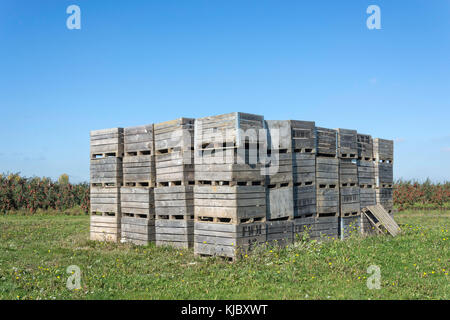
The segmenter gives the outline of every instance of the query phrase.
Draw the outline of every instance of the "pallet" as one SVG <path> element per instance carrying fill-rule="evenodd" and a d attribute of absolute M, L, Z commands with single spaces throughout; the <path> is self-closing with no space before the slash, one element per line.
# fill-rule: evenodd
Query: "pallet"
<path fill-rule="evenodd" d="M 91 159 L 90 164 L 90 180 L 91 184 L 97 184 L 106 185 L 108 184 L 121 185 L 123 182 L 122 176 L 123 172 L 122 163 L 122 158 L 112 157 L 105 157 L 107 158 Z"/>
<path fill-rule="evenodd" d="M 377 232 L 382 233 L 385 229 L 390 235 L 394 236 L 398 235 L 401 231 L 398 225 L 392 218 L 384 209 L 381 205 L 376 205 L 374 206 L 369 206 L 363 209 L 363 215 L 367 217 L 367 218 L 374 227 Z"/>
<path fill-rule="evenodd" d="M 356 159 L 358 156 L 358 149 L 357 132 L 356 130 L 342 129 L 338 128 L 337 131 L 337 139 L 338 157 L 348 159 Z"/>
<path fill-rule="evenodd" d="M 220 221 L 238 224 L 253 219 L 260 219 L 264 220 L 266 215 L 266 192 L 264 186 L 221 186 L 195 185 L 194 192 L 195 216 L 196 220 L 216 221 Z"/>
<path fill-rule="evenodd" d="M 156 233 L 154 216 L 151 219 L 145 218 L 128 216 L 127 214 L 123 214 L 121 220 L 121 241 L 131 243 L 138 245 L 147 245 L 152 242 L 155 242 L 156 238 L 155 237 Z"/>
<path fill-rule="evenodd" d="M 123 137 L 123 128 L 114 128 L 110 129 L 95 130 L 90 132 L 90 158 L 93 159 L 108 157 L 110 156 L 115 157 L 122 157 L 124 152 Z"/>
<path fill-rule="evenodd" d="M 358 157 L 361 158 L 370 158 L 370 159 L 374 158 L 373 153 L 373 140 L 371 136 L 369 135 L 357 133 L 358 149 Z"/>
<path fill-rule="evenodd" d="M 156 235 L 155 237 L 157 246 L 170 246 L 178 248 L 189 248 L 193 247 L 194 235 L 194 222 L 192 219 L 186 220 L 160 219 L 158 215 L 155 221 L 155 229 Z"/>
<path fill-rule="evenodd" d="M 264 120 L 263 116 L 238 112 L 231 113 L 214 116 L 205 117 L 196 119 L 195 126 L 195 138 L 194 140 L 195 148 L 202 149 L 208 147 L 210 144 L 215 145 L 221 145 L 225 144 L 234 147 L 244 147 L 246 143 L 246 139 L 248 139 L 250 143 L 257 143 L 259 139 L 258 136 L 260 130 L 264 129 Z"/>
<path fill-rule="evenodd" d="M 267 219 L 271 219 L 288 218 L 292 219 L 294 216 L 294 195 L 293 186 L 287 186 L 285 187 L 276 187 L 272 188 L 268 187 L 266 189 L 266 205 Z"/>
<path fill-rule="evenodd" d="M 330 156 L 335 157 L 337 154 L 337 131 L 333 129 L 329 129 L 320 127 L 316 127 L 316 137 L 317 145 L 316 150 L 318 155 Z"/>
<path fill-rule="evenodd" d="M 125 186 L 120 188 L 121 210 L 122 214 L 125 214 L 132 217 L 148 217 L 146 218 L 154 217 L 155 213 L 155 209 L 154 188 L 148 187 L 131 187 Z"/>
<path fill-rule="evenodd" d="M 227 257 L 232 259 L 236 259 L 250 250 L 255 246 L 265 243 L 266 239 L 266 226 L 264 222 L 253 222 L 240 224 L 201 222 L 195 222 L 194 227 L 194 254 L 202 256 L 218 256 Z"/>

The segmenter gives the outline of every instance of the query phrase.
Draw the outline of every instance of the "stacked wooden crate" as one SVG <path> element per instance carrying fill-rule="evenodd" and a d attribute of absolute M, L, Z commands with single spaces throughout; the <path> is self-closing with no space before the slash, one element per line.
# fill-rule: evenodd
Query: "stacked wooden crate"
<path fill-rule="evenodd" d="M 358 153 L 357 134 L 356 130 L 341 129 L 337 129 L 338 135 L 338 147 L 339 169 L 340 214 L 339 223 L 340 237 L 344 238 L 357 231 L 360 229 L 360 216 L 361 212 L 360 203 L 360 195 L 358 181 L 358 174 L 357 161 Z"/>
<path fill-rule="evenodd" d="M 122 214 L 121 223 L 121 237 L 123 242 L 129 242 L 140 245 L 144 245 L 155 241 L 155 218 L 154 197 L 155 175 L 154 134 L 153 124 L 149 125 L 125 128 L 124 135 L 123 181 L 125 185 L 121 187 L 121 210 Z"/>
<path fill-rule="evenodd" d="M 317 214 L 316 201 L 316 137 L 315 122 L 311 121 L 305 121 L 291 120 L 291 140 L 293 156 L 294 206 L 294 213 L 293 228 L 294 238 L 302 238 L 306 236 L 310 237 L 313 231 L 313 227 L 315 223 Z"/>
<path fill-rule="evenodd" d="M 393 214 L 393 141 L 389 140 L 376 138 L 373 143 L 373 150 L 375 161 L 375 172 L 376 194 L 377 203 L 382 205 L 388 213 Z"/>
<path fill-rule="evenodd" d="M 257 151 L 258 141 L 258 131 L 264 129 L 263 116 L 243 113 L 231 113 L 222 115 L 202 118 L 196 120 L 195 134 L 195 176 L 196 184 L 194 189 L 195 221 L 194 253 L 198 255 L 227 257 L 233 259 L 250 249 L 253 245 L 266 242 L 266 199 L 262 167 L 258 160 Z"/>
<path fill-rule="evenodd" d="M 376 205 L 375 177 L 375 169 L 373 151 L 373 138 L 369 135 L 357 133 L 358 147 L 358 181 L 360 189 L 360 199 L 361 209 L 371 205 Z M 373 230 L 368 220 L 365 216 L 361 216 L 361 231 L 364 233 L 371 233 Z"/>
<path fill-rule="evenodd" d="M 293 159 L 292 136 L 291 121 L 269 120 L 265 121 L 267 137 L 268 154 L 265 173 L 266 179 L 266 196 L 267 242 L 284 246 L 293 242 L 294 195 L 293 186 Z"/>
<path fill-rule="evenodd" d="M 154 191 L 156 220 L 155 219 L 156 245 L 168 245 L 180 248 L 187 248 L 193 246 L 194 209 L 193 196 L 194 174 L 193 152 L 194 126 L 194 119 L 186 118 L 181 118 L 174 120 L 165 122 L 154 125 L 155 154 L 156 180 L 157 186 Z"/>
<path fill-rule="evenodd" d="M 339 215 L 339 160 L 337 157 L 337 130 L 331 129 L 316 127 L 316 137 L 317 145 L 316 150 L 317 154 L 316 161 L 316 172 L 317 216 L 313 230 L 313 237 L 325 237 L 335 239 L 338 237 Z"/>
<path fill-rule="evenodd" d="M 123 142 L 123 128 L 106 129 L 91 131 L 90 136 L 90 199 L 91 204 L 90 229 L 90 239 L 104 241 L 118 241 L 120 237 L 120 219 L 121 215 L 120 204 L 120 188 L 123 182 L 122 172 Z"/>

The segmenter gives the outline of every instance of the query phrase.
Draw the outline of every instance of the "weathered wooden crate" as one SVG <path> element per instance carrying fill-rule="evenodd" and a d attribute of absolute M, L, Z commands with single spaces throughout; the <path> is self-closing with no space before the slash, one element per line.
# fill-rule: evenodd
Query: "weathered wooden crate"
<path fill-rule="evenodd" d="M 354 159 L 358 158 L 358 152 L 357 131 L 355 130 L 343 129 L 339 128 L 337 131 L 337 139 L 338 157 L 343 158 L 347 158 Z"/>
<path fill-rule="evenodd" d="M 287 218 L 292 219 L 294 216 L 294 195 L 293 186 L 284 186 L 268 185 L 266 188 L 266 207 L 267 213 L 266 218 L 272 220 L 272 219 Z"/>
<path fill-rule="evenodd" d="M 374 160 L 362 160 L 362 159 L 357 161 L 358 173 L 358 181 L 360 185 L 366 185 L 375 186 L 375 165 L 373 161 Z"/>
<path fill-rule="evenodd" d="M 361 233 L 361 215 L 357 216 L 340 217 L 339 220 L 339 235 L 341 239 L 344 239 L 349 237 L 353 235 L 356 235 Z"/>
<path fill-rule="evenodd" d="M 189 118 L 179 118 L 177 119 L 160 123 L 154 125 L 154 142 L 156 154 L 163 154 L 167 153 L 171 150 L 189 151 L 193 150 L 194 134 L 194 125 L 195 119 Z"/>
<path fill-rule="evenodd" d="M 194 191 L 195 217 L 196 221 L 223 222 L 234 224 L 239 224 L 251 221 L 265 221 L 266 215 L 266 194 L 264 185 L 254 186 L 227 186 L 195 185 Z"/>
<path fill-rule="evenodd" d="M 154 187 L 156 182 L 155 156 L 151 155 L 142 155 L 130 156 L 126 155 L 123 159 L 123 179 L 124 185 L 129 186 L 150 187 Z"/>
<path fill-rule="evenodd" d="M 316 159 L 316 183 L 319 187 L 321 185 L 334 186 L 338 186 L 339 182 L 339 159 L 330 157 L 322 157 L 318 156 Z"/>
<path fill-rule="evenodd" d="M 131 127 L 124 128 L 124 150 L 125 156 L 148 155 L 154 155 L 155 150 L 154 141 L 154 132 L 153 123 L 148 125 Z"/>
<path fill-rule="evenodd" d="M 340 185 L 345 187 L 348 186 L 355 186 L 359 183 L 358 176 L 358 167 L 357 160 L 355 159 L 341 159 L 343 158 L 339 159 L 339 179 Z"/>
<path fill-rule="evenodd" d="M 343 217 L 351 216 L 355 216 L 360 214 L 361 205 L 360 200 L 360 189 L 358 185 L 352 187 L 340 187 L 340 216 Z"/>
<path fill-rule="evenodd" d="M 91 185 L 96 186 L 102 186 L 119 187 L 123 184 L 123 179 L 122 158 L 114 157 L 104 157 L 106 158 L 91 159 L 90 164 L 90 181 Z"/>
<path fill-rule="evenodd" d="M 315 212 L 314 214 L 299 216 L 292 220 L 293 224 L 293 237 L 294 241 L 310 240 L 311 236 L 316 219 L 315 218 Z"/>
<path fill-rule="evenodd" d="M 317 185 L 316 191 L 316 195 L 317 216 L 338 216 L 340 211 L 339 208 L 340 199 L 339 198 L 339 186 L 337 185 L 332 186 L 326 185 Z"/>
<path fill-rule="evenodd" d="M 91 186 L 90 191 L 90 199 L 91 213 L 103 213 L 107 215 L 110 214 L 117 214 L 120 216 L 120 187 L 97 187 Z"/>
<path fill-rule="evenodd" d="M 358 158 L 361 159 L 367 160 L 371 160 L 374 158 L 373 151 L 373 140 L 371 136 L 369 135 L 357 133 L 358 149 Z"/>
<path fill-rule="evenodd" d="M 120 188 L 121 210 L 122 214 L 132 217 L 145 217 L 148 219 L 154 219 L 155 213 L 155 207 L 154 188 L 148 187 L 125 187 Z"/>
<path fill-rule="evenodd" d="M 160 187 L 154 189 L 155 207 L 155 212 L 158 219 L 185 219 L 184 217 L 194 218 L 194 186 L 180 186 Z"/>
<path fill-rule="evenodd" d="M 261 185 L 266 178 L 261 165 L 235 164 L 195 164 L 195 174 L 194 172 L 195 180 L 199 183 L 205 183 L 218 184 L 222 182 L 233 182 L 243 184 L 253 184 L 258 181 Z"/>
<path fill-rule="evenodd" d="M 123 133 L 123 128 L 113 128 L 109 129 L 95 130 L 90 132 L 90 151 L 91 159 L 103 158 L 108 156 L 115 157 L 122 157 L 124 152 Z"/>
<path fill-rule="evenodd" d="M 376 204 L 376 192 L 375 188 L 371 185 L 368 185 L 360 184 L 360 197 L 361 209 Z"/>
<path fill-rule="evenodd" d="M 317 142 L 315 122 L 311 121 L 290 120 L 291 127 L 292 131 L 292 148 L 293 152 L 300 153 L 315 154 L 316 152 Z"/>
<path fill-rule="evenodd" d="M 186 153 L 179 151 L 175 151 L 165 154 L 157 154 L 155 163 L 156 171 L 156 178 L 157 186 L 159 187 L 175 185 L 183 185 L 187 186 L 195 184 L 194 166 L 193 161 L 193 157 L 187 156 L 186 157 Z"/>
<path fill-rule="evenodd" d="M 266 184 L 278 184 L 289 183 L 291 186 L 293 182 L 293 153 L 281 153 L 275 154 L 273 151 L 271 155 L 271 160 L 269 164 L 265 168 L 264 173 L 266 177 Z"/>
<path fill-rule="evenodd" d="M 156 234 L 155 237 L 157 246 L 171 246 L 177 248 L 189 248 L 193 247 L 194 239 L 194 220 L 189 217 L 182 217 L 185 219 L 162 219 L 158 215 L 155 221 L 155 230 Z"/>
<path fill-rule="evenodd" d="M 374 163 L 375 178 L 376 186 L 380 188 L 392 188 L 393 186 L 393 165 L 392 161 L 388 160 L 379 160 Z"/>
<path fill-rule="evenodd" d="M 373 141 L 373 153 L 376 160 L 384 160 L 389 161 L 387 160 L 393 161 L 393 159 L 394 145 L 393 140 L 389 140 L 377 138 L 376 137 Z"/>
<path fill-rule="evenodd" d="M 393 188 L 377 188 L 376 191 L 376 200 L 377 204 L 381 204 L 389 214 L 393 213 Z"/>
<path fill-rule="evenodd" d="M 238 112 L 206 117 L 196 119 L 195 124 L 195 147 L 199 149 L 230 147 L 244 147 L 247 143 L 254 144 L 259 141 L 260 130 L 264 129 L 264 116 Z"/>
<path fill-rule="evenodd" d="M 316 186 L 315 182 L 302 183 L 300 182 L 295 184 L 293 188 L 294 216 L 295 218 L 307 216 L 311 215 L 316 216 L 317 212 L 316 201 L 317 194 L 316 193 Z"/>
<path fill-rule="evenodd" d="M 280 152 L 291 153 L 293 152 L 292 137 L 292 133 L 291 122 L 288 120 L 266 120 L 264 122 L 267 134 L 267 145 L 268 149 L 273 150 L 279 150 Z"/>
<path fill-rule="evenodd" d="M 315 218 L 314 224 L 312 228 L 312 231 L 310 235 L 311 239 L 322 240 L 337 240 L 339 236 L 339 216 L 320 216 Z"/>
<path fill-rule="evenodd" d="M 129 242 L 138 245 L 146 245 L 156 240 L 155 235 L 156 233 L 154 216 L 150 218 L 147 217 L 131 216 L 123 212 L 121 220 L 121 241 L 125 242 Z"/>
<path fill-rule="evenodd" d="M 108 241 L 115 242 L 119 241 L 121 232 L 120 215 L 119 213 L 106 213 L 92 212 L 90 218 L 90 239 L 96 241 Z"/>
<path fill-rule="evenodd" d="M 293 179 L 294 183 L 301 183 L 303 184 L 311 182 L 315 183 L 316 179 L 316 155 L 311 153 L 295 152 L 293 155 Z"/>
<path fill-rule="evenodd" d="M 293 243 L 294 239 L 293 227 L 294 225 L 293 220 L 278 220 L 274 221 L 266 221 L 267 234 L 267 238 L 266 242 L 272 245 L 282 246 L 286 246 Z"/>
<path fill-rule="evenodd" d="M 320 127 L 316 127 L 317 146 L 316 149 L 318 155 L 333 156 L 334 158 L 337 154 L 337 131 L 333 129 L 329 129 Z"/>
<path fill-rule="evenodd" d="M 241 224 L 196 221 L 194 227 L 194 254 L 201 256 L 218 256 L 230 258 L 234 260 L 238 258 L 256 246 L 265 243 L 266 239 L 266 226 L 264 222 L 249 222 Z"/>

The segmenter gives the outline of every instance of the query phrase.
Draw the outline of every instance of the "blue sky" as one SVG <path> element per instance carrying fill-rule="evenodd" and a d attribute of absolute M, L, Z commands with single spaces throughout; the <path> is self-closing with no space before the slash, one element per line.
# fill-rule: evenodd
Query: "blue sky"
<path fill-rule="evenodd" d="M 235 0 L 145 1 L 55 1 L 0 0 L 0 101 L 1 115 L 0 172 L 20 172 L 24 175 L 57 177 L 62 173 L 68 173 L 72 182 L 87 181 L 89 177 L 89 130 L 131 126 L 169 120 L 182 116 L 197 117 L 239 111 L 261 114 L 267 119 L 313 120 L 322 127 L 355 129 L 360 132 L 395 140 L 395 178 L 450 180 L 450 1 L 298 1 Z M 366 8 L 372 3 L 381 7 L 381 30 L 368 30 Z M 81 30 L 68 30 L 66 7 L 76 3 L 81 9 Z"/>

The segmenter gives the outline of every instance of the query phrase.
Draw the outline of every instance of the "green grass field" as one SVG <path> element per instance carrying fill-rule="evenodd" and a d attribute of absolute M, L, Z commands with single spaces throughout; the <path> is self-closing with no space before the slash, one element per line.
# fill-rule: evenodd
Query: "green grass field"
<path fill-rule="evenodd" d="M 30 216 L 8 215 L 0 216 L 0 299 L 7 299 L 450 299 L 448 274 L 450 258 L 449 231 L 450 213 L 428 212 L 405 212 L 396 216 L 396 220 L 402 225 L 403 234 L 395 238 L 388 236 L 354 237 L 345 241 L 313 242 L 298 242 L 294 245 L 284 249 L 264 248 L 233 264 L 219 259 L 194 257 L 193 250 L 180 250 L 151 246 L 137 247 L 126 244 L 99 243 L 88 240 L 89 216 L 56 216 L 42 215 Z M 70 274 L 65 271 L 69 265 L 78 265 L 81 270 L 81 290 L 70 290 L 65 287 Z M 381 288 L 369 290 L 366 283 L 368 277 L 367 268 L 372 265 L 380 266 L 381 273 Z"/>

